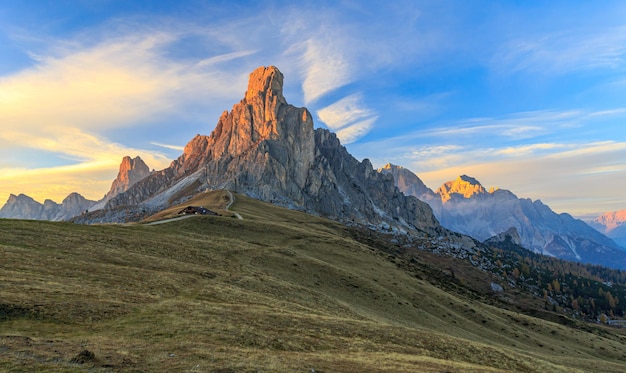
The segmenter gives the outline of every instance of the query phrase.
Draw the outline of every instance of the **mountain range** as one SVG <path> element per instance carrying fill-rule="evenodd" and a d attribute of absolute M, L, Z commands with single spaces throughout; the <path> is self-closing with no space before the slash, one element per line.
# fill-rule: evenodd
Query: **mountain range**
<path fill-rule="evenodd" d="M 101 200 L 97 201 L 88 200 L 78 193 L 71 193 L 59 204 L 47 198 L 43 204 L 24 194 L 15 195 L 11 194 L 4 206 L 0 210 L 0 218 L 6 218 L 36 220 L 65 221 L 90 211 L 102 209 L 109 200 L 118 194 L 127 190 L 138 181 L 146 177 L 150 174 L 150 170 L 143 160 L 138 156 L 134 158 L 124 156 L 120 165 L 118 174 L 110 189 Z"/>
<path fill-rule="evenodd" d="M 379 171 L 393 176 L 399 189 L 403 192 L 417 197 L 431 206 L 436 217 L 443 226 L 451 230 L 466 234 L 482 242 L 513 228 L 518 232 L 521 246 L 535 252 L 571 261 L 598 264 L 614 268 L 626 268 L 626 250 L 608 237 L 594 229 L 583 221 L 575 218 L 566 213 L 557 214 L 539 200 L 519 198 L 509 190 L 493 188 L 487 191 L 475 178 L 463 175 L 445 183 L 434 192 L 429 188 L 411 171 L 400 166 L 388 164 Z"/>
<path fill-rule="evenodd" d="M 334 133 L 322 128 L 315 129 L 309 110 L 288 104 L 283 94 L 283 75 L 276 67 L 259 67 L 250 74 L 248 87 L 241 101 L 222 114 L 210 136 L 196 135 L 185 147 L 182 155 L 163 170 L 151 171 L 141 158 L 123 157 L 118 175 L 107 194 L 100 201 L 89 201 L 74 192 L 60 204 L 47 200 L 41 204 L 24 195 L 12 195 L 0 211 L 0 217 L 51 220 L 71 220 L 77 223 L 94 223 L 136 221 L 174 204 L 185 201 L 200 191 L 212 189 L 227 189 L 281 206 L 330 218 L 348 225 L 366 226 L 372 229 L 394 233 L 445 238 L 445 242 L 471 248 L 477 243 L 472 239 L 483 241 L 515 227 L 523 246 L 536 252 L 570 260 L 626 268 L 626 252 L 607 237 L 567 214 L 557 214 L 541 202 L 518 198 L 508 190 L 485 190 L 477 180 L 465 175 L 444 184 L 434 193 L 413 173 L 400 167 L 390 165 L 376 171 L 369 160 L 357 161 L 342 145 Z M 474 238 L 455 234 L 447 229 L 465 234 Z"/>

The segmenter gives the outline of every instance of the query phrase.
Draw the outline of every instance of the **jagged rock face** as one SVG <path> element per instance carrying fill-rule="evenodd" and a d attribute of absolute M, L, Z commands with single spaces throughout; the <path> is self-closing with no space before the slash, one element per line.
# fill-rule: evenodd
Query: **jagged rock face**
<path fill-rule="evenodd" d="M 108 200 L 125 191 L 138 182 L 148 176 L 149 176 L 150 172 L 149 168 L 139 156 L 132 158 L 126 155 L 122 160 L 117 177 L 113 182 L 109 191 L 104 198 Z"/>
<path fill-rule="evenodd" d="M 70 219 L 84 212 L 90 208 L 95 202 L 85 198 L 81 195 L 77 193 L 71 193 L 63 200 L 53 220 L 65 221 Z"/>
<path fill-rule="evenodd" d="M 347 222 L 354 221 L 360 224 L 386 224 L 412 227 L 428 232 L 439 225 L 428 205 L 413 197 L 408 197 L 401 193 L 394 185 L 393 177 L 376 171 L 367 158 L 360 162 L 350 155 L 340 143 L 336 135 L 324 129 L 317 129 L 315 133 L 316 155 L 316 161 L 309 174 L 309 182 L 305 190 L 308 197 L 307 205 L 308 209 L 319 212 L 336 220 Z"/>
<path fill-rule="evenodd" d="M 30 219 L 40 219 L 43 211 L 43 205 L 30 197 L 20 193 L 18 196 L 11 194 L 5 204 L 0 211 L 0 218 Z"/>
<path fill-rule="evenodd" d="M 392 175 L 396 185 L 400 191 L 406 195 L 410 195 L 418 197 L 422 197 L 424 195 L 429 195 L 435 197 L 435 193 L 423 183 L 419 177 L 406 168 L 388 163 L 384 167 L 379 169 L 379 172 Z"/>
<path fill-rule="evenodd" d="M 492 189 L 488 191 L 475 179 L 464 175 L 441 186 L 436 192 L 437 198 L 433 199 L 426 193 L 417 197 L 430 204 L 438 220 L 445 228 L 462 233 L 483 241 L 491 238 L 514 227 L 520 235 L 521 246 L 536 252 L 557 257 L 562 259 L 600 264 L 611 267 L 626 268 L 626 253 L 612 240 L 596 231 L 582 221 L 575 219 L 568 214 L 557 214 L 540 201 L 519 198 L 508 190 L 500 189 Z"/>
<path fill-rule="evenodd" d="M 60 204 L 48 199 L 42 204 L 23 194 L 16 196 L 11 194 L 5 205 L 0 210 L 0 218 L 62 221 L 67 220 L 83 212 L 96 202 L 86 199 L 77 193 L 72 193 Z"/>
<path fill-rule="evenodd" d="M 141 203 L 148 205 L 172 200 L 173 191 L 183 189 L 180 184 L 191 185 L 191 179 L 203 188 L 228 189 L 288 207 L 304 210 L 348 223 L 369 224 L 407 229 L 428 230 L 439 226 L 429 207 L 414 197 L 406 197 L 395 188 L 392 178 L 375 171 L 368 159 L 360 163 L 346 151 L 335 135 L 324 129 L 314 130 L 312 116 L 306 108 L 297 108 L 287 103 L 282 93 L 283 75 L 276 67 L 260 67 L 250 74 L 249 85 L 244 97 L 230 112 L 224 112 L 210 136 L 198 135 L 187 144 L 183 154 L 159 175 L 151 175 L 108 202 L 108 208 Z M 168 195 L 164 199 L 158 195 Z"/>

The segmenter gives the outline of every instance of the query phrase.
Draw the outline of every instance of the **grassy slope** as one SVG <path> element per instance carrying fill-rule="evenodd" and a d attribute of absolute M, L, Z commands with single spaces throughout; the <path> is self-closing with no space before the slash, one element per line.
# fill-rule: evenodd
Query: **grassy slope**
<path fill-rule="evenodd" d="M 208 371 L 372 372 L 511 371 L 536 372 L 626 371 L 624 338 L 600 329 L 592 332 L 571 328 L 485 304 L 471 297 L 445 291 L 427 281 L 428 275 L 404 271 L 384 252 L 352 239 L 354 233 L 332 222 L 239 196 L 232 208 L 245 219 L 200 216 L 156 226 L 87 226 L 46 222 L 0 220 L 0 370 L 39 370 Z M 94 352 L 95 358 L 75 358 L 84 349 Z"/>

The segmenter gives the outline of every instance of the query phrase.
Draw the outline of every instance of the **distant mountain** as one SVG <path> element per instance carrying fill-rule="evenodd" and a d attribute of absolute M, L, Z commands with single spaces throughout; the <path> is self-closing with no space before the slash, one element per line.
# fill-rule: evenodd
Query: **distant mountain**
<path fill-rule="evenodd" d="M 298 108 L 288 104 L 283 95 L 283 75 L 276 67 L 260 67 L 251 73 L 247 90 L 243 99 L 232 107 L 231 112 L 224 112 L 210 136 L 198 135 L 187 144 L 182 155 L 167 168 L 150 175 L 108 201 L 102 210 L 92 217 L 97 221 L 117 221 L 130 215 L 141 216 L 137 211 L 158 210 L 185 199 L 203 189 L 228 189 L 279 205 L 327 217 L 348 224 L 366 225 L 382 229 L 405 231 L 423 231 L 438 234 L 444 231 L 435 218 L 430 207 L 416 198 L 402 194 L 395 186 L 392 177 L 376 172 L 367 158 L 360 162 L 350 155 L 334 134 L 325 129 L 314 129 L 312 117 L 307 108 Z M 90 215 L 81 218 L 83 222 L 89 222 Z M 473 241 L 466 239 L 469 246 L 473 245 Z"/>
<path fill-rule="evenodd" d="M 409 193 L 415 190 L 422 191 L 417 197 L 430 204 L 437 218 L 444 227 L 470 236 L 480 241 L 484 241 L 514 227 L 519 234 L 522 246 L 535 252 L 567 260 L 599 264 L 615 268 L 626 268 L 626 251 L 609 238 L 595 230 L 581 220 L 575 219 L 569 214 L 557 214 L 539 200 L 521 199 L 508 190 L 500 189 L 487 190 L 475 179 L 465 175 L 445 183 L 434 192 L 424 186 L 416 175 L 410 176 L 407 169 L 392 165 L 389 165 L 379 171 L 395 176 L 399 175 L 402 180 L 419 180 L 417 188 L 413 188 L 409 185 L 396 183 L 401 191 Z"/>
<path fill-rule="evenodd" d="M 596 218 L 587 221 L 588 224 L 597 230 L 611 238 L 617 243 L 626 249 L 626 210 L 622 210 L 618 211 L 605 213 Z"/>
<path fill-rule="evenodd" d="M 122 160 L 117 178 L 113 182 L 110 191 L 99 201 L 94 201 L 86 199 L 81 195 L 75 192 L 70 194 L 59 204 L 51 200 L 46 199 L 43 204 L 24 194 L 15 195 L 11 194 L 4 206 L 0 210 L 0 218 L 61 221 L 68 220 L 87 211 L 91 211 L 101 209 L 109 199 L 126 190 L 137 182 L 150 174 L 149 168 L 138 155 L 133 159 L 126 155 Z"/>
<path fill-rule="evenodd" d="M 71 193 L 59 204 L 51 200 L 46 199 L 43 204 L 36 201 L 32 198 L 23 194 L 15 195 L 11 194 L 4 206 L 0 210 L 0 218 L 26 219 L 33 220 L 47 220 L 58 221 L 67 220 L 85 211 L 90 207 L 95 204 L 95 201 L 88 200 L 77 193 Z"/>

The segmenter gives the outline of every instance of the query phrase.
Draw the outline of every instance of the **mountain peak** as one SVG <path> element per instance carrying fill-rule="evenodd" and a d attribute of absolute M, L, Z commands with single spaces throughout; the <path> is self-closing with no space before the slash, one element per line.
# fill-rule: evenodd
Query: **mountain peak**
<path fill-rule="evenodd" d="M 110 191 L 106 194 L 105 199 L 107 200 L 112 198 L 118 194 L 124 192 L 133 185 L 150 174 L 150 170 L 143 160 L 138 156 L 132 158 L 129 156 L 124 156 L 121 163 L 117 177 L 113 182 Z"/>
<path fill-rule="evenodd" d="M 274 66 L 265 67 L 261 66 L 253 71 L 249 76 L 248 88 L 245 94 L 245 99 L 248 103 L 257 97 L 276 99 L 279 103 L 287 103 L 283 95 L 283 85 L 284 75 Z"/>
<path fill-rule="evenodd" d="M 456 195 L 461 196 L 464 198 L 470 198 L 487 193 L 484 187 L 476 179 L 466 175 L 461 175 L 455 180 L 444 183 L 436 192 L 436 193 L 440 195 L 444 203 L 448 201 Z"/>
<path fill-rule="evenodd" d="M 425 196 L 434 196 L 434 194 L 422 181 L 419 177 L 409 170 L 404 167 L 388 163 L 383 167 L 378 170 L 378 171 L 384 174 L 390 174 L 393 176 L 395 184 L 403 194 L 408 195 L 412 195 L 421 198 L 425 198 Z"/>

